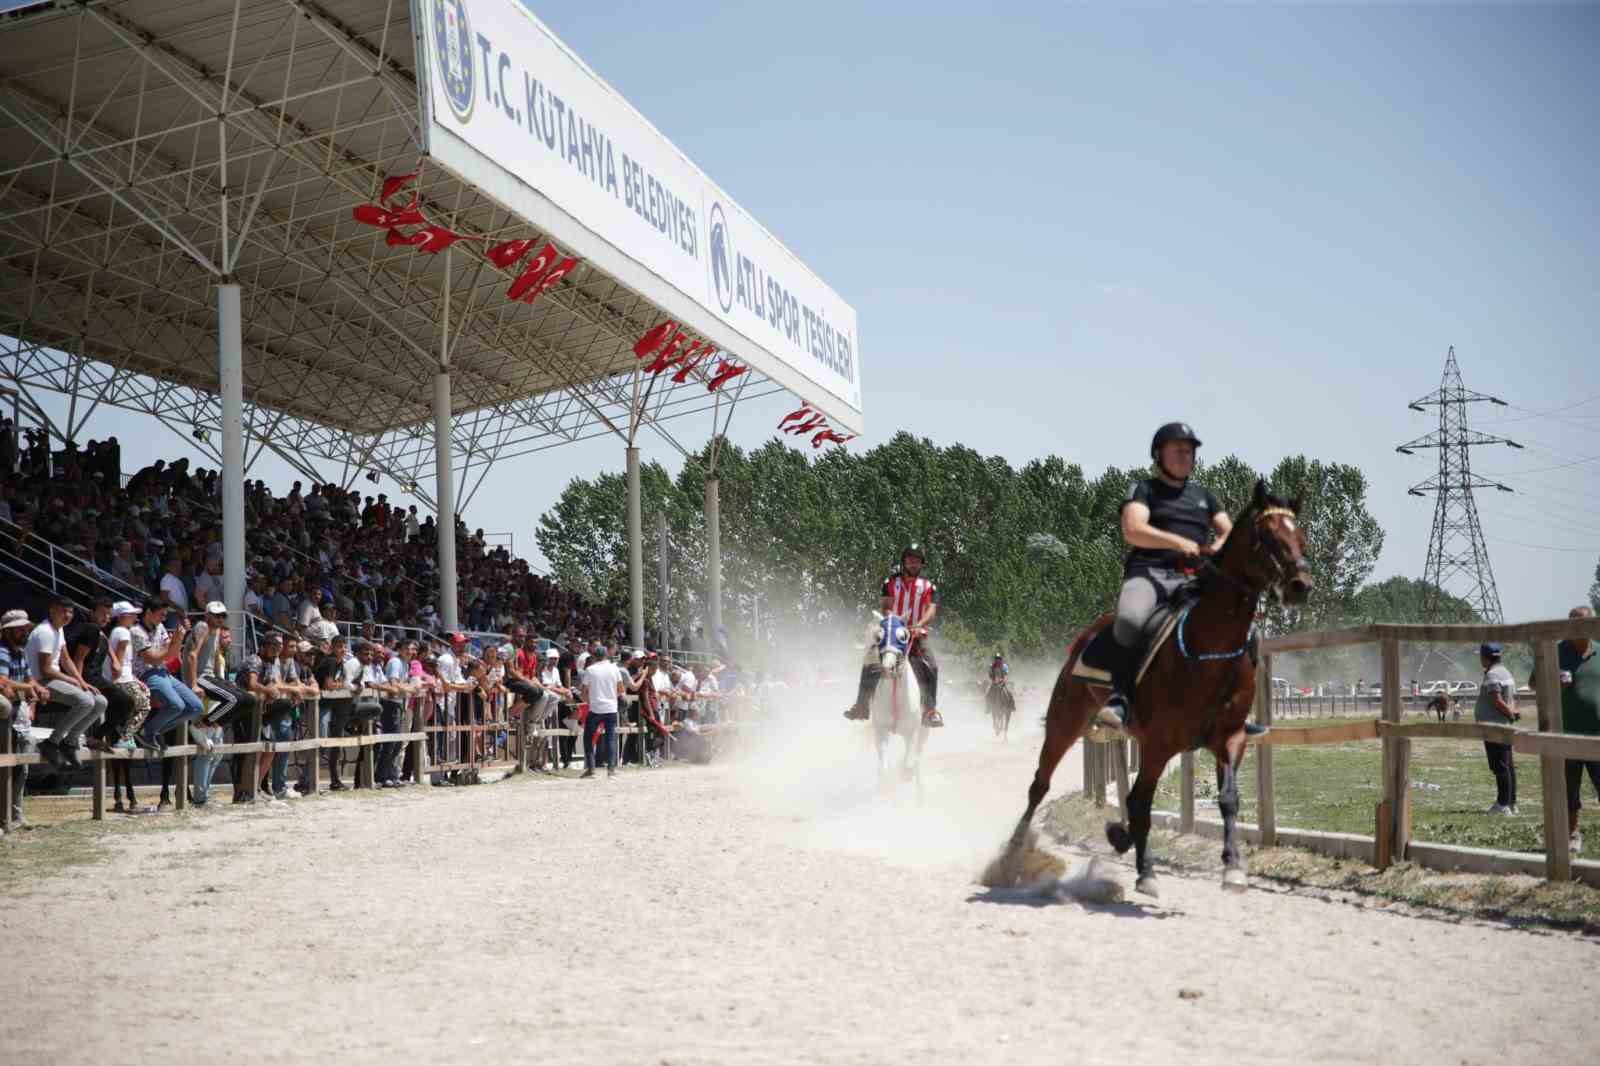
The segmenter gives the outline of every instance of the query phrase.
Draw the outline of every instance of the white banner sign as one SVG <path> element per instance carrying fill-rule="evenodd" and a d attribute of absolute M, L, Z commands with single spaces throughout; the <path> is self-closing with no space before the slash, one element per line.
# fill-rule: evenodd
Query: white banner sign
<path fill-rule="evenodd" d="M 618 251 L 754 346 L 730 346 L 731 352 L 816 403 L 806 384 L 817 386 L 855 414 L 851 428 L 860 428 L 860 369 L 855 311 L 750 217 L 516 0 L 414 0 L 413 8 L 427 57 L 428 153 L 465 179 L 491 192 L 536 224 L 541 221 L 540 196 L 579 225 L 566 231 L 571 252 L 605 269 Z M 686 326 L 711 336 L 723 332 L 687 316 Z M 656 282 L 636 273 L 641 293 L 649 297 Z M 790 371 L 771 366 L 764 354 Z M 489 173 L 485 161 L 503 173 Z"/>

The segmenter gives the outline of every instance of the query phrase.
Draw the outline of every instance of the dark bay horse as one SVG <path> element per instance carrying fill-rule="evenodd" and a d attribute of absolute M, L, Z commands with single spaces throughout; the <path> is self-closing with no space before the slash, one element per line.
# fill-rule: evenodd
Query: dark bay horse
<path fill-rule="evenodd" d="M 1263 482 L 1258 481 L 1251 501 L 1217 554 L 1204 560 L 1199 592 L 1175 634 L 1165 643 L 1135 688 L 1130 734 L 1140 743 L 1140 769 L 1124 815 L 1128 824 L 1108 823 L 1107 838 L 1119 853 L 1136 848 L 1137 890 L 1157 895 L 1153 866 L 1147 849 L 1152 798 L 1164 768 L 1174 754 L 1205 747 L 1216 757 L 1220 809 L 1224 819 L 1224 887 L 1242 891 L 1247 883 L 1235 824 L 1239 805 L 1236 774 L 1245 746 L 1244 726 L 1254 697 L 1256 666 L 1248 647 L 1260 597 L 1268 591 L 1290 605 L 1304 602 L 1312 584 L 1304 558 L 1305 538 L 1297 519 L 1300 503 L 1269 495 Z M 1077 636 L 1056 682 L 1046 713 L 1046 732 L 1025 810 L 1008 845 L 1007 855 L 1021 855 L 1035 811 L 1049 789 L 1052 774 L 1066 752 L 1081 737 L 1108 694 L 1108 687 L 1073 675 L 1074 665 L 1091 639 L 1113 621 L 1106 614 Z"/>

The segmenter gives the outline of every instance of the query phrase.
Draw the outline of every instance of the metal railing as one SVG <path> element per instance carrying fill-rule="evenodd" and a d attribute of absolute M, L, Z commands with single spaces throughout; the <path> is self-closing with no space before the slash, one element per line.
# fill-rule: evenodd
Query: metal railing
<path fill-rule="evenodd" d="M 80 556 L 61 549 L 36 533 L 24 530 L 11 521 L 0 519 L 0 568 L 24 581 L 71 600 L 78 606 L 86 609 L 99 596 L 108 596 L 115 600 L 142 601 L 148 594 L 143 588 L 121 581 Z"/>

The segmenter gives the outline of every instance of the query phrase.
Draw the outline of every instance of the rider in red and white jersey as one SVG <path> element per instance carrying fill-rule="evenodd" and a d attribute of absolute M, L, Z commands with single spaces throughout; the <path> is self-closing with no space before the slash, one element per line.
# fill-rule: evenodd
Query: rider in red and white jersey
<path fill-rule="evenodd" d="M 886 615 L 892 614 L 906 621 L 911 630 L 912 638 L 908 660 L 917 678 L 921 692 L 924 725 L 931 728 L 942 727 L 944 723 L 936 707 L 938 668 L 929 644 L 929 629 L 938 611 L 938 590 L 931 580 L 920 576 L 926 557 L 919 544 L 912 543 L 902 552 L 900 572 L 889 577 L 882 586 L 880 611 Z M 866 720 L 871 700 L 881 676 L 881 669 L 875 661 L 862 666 L 857 702 L 843 714 L 847 719 Z"/>

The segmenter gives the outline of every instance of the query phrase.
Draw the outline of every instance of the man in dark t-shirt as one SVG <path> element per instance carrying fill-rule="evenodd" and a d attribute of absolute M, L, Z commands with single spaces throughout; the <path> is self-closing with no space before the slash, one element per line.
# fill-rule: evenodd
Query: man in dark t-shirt
<path fill-rule="evenodd" d="M 1152 440 L 1150 452 L 1156 476 L 1134 483 L 1121 509 L 1121 529 L 1129 550 L 1112 630 L 1114 651 L 1111 667 L 1113 690 L 1101 714 L 1108 724 L 1126 724 L 1130 713 L 1136 668 L 1145 627 L 1155 611 L 1192 578 L 1184 569 L 1184 561 L 1218 552 L 1232 530 L 1232 521 L 1215 496 L 1192 476 L 1200 441 L 1188 423 L 1176 422 L 1160 426 Z M 1248 722 L 1245 730 L 1253 736 L 1265 730 Z"/>
<path fill-rule="evenodd" d="M 121 735 L 122 727 L 134 710 L 133 698 L 106 680 L 103 669 L 108 647 L 106 628 L 110 619 L 111 599 L 102 597 L 96 600 L 91 615 L 68 626 L 65 632 L 66 653 L 78 667 L 80 675 L 107 698 L 107 710 L 100 737 L 90 739 L 87 743 L 92 749 L 104 750 Z"/>

